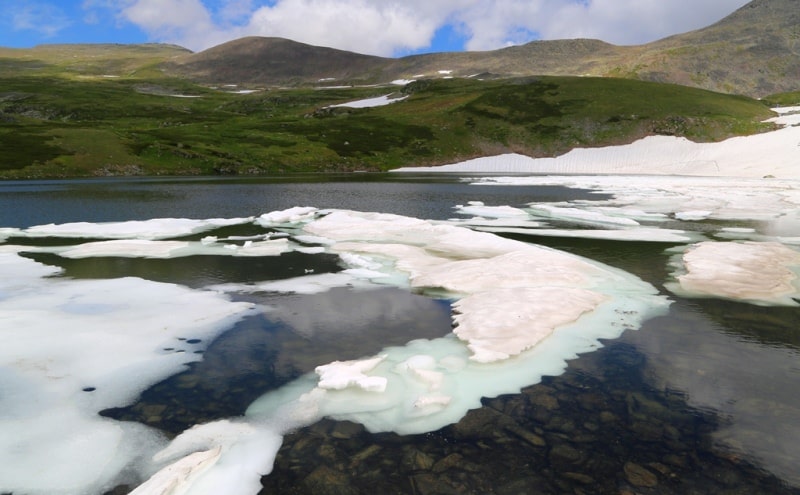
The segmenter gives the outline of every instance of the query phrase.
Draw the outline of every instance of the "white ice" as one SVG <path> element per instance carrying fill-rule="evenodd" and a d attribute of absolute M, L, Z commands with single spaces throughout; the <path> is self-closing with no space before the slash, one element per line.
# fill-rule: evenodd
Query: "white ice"
<path fill-rule="evenodd" d="M 529 204 L 529 210 L 533 215 L 544 218 L 553 218 L 572 222 L 590 226 L 606 226 L 611 225 L 627 227 L 635 227 L 641 225 L 636 220 L 621 216 L 610 215 L 596 210 L 584 208 L 573 208 L 573 207 L 539 203 L 539 204 Z"/>
<path fill-rule="evenodd" d="M 668 216 L 658 213 L 649 213 L 638 209 L 591 206 L 582 202 L 570 207 L 561 204 L 531 204 L 525 209 L 503 206 L 486 206 L 479 202 L 471 202 L 467 205 L 456 205 L 456 213 L 477 215 L 468 219 L 451 219 L 452 224 L 466 226 L 483 232 L 518 234 L 549 237 L 564 237 L 626 241 L 683 243 L 696 241 L 705 238 L 701 235 L 683 230 L 641 226 L 640 221 L 655 222 L 663 222 Z M 548 223 L 541 220 L 557 220 L 594 228 L 577 228 L 569 229 L 545 228 Z"/>
<path fill-rule="evenodd" d="M 685 297 L 717 297 L 743 301 L 761 305 L 775 305 L 798 306 L 796 299 L 800 297 L 800 284 L 798 280 L 798 270 L 800 270 L 800 252 L 783 244 L 775 242 L 702 242 L 686 248 L 672 263 L 676 266 L 675 281 L 665 284 L 671 291 Z"/>
<path fill-rule="evenodd" d="M 464 223 L 482 231 L 495 233 L 518 234 L 532 236 L 573 238 L 605 240 L 639 242 L 684 243 L 694 242 L 706 238 L 700 234 L 674 229 L 640 227 L 633 229 L 617 230 L 595 229 L 585 230 L 537 228 L 533 229 L 529 228 L 510 226 L 499 226 L 468 221 Z"/>
<path fill-rule="evenodd" d="M 157 239 L 183 236 L 226 226 L 242 224 L 252 222 L 253 218 L 215 219 L 200 220 L 180 218 L 163 218 L 150 220 L 102 223 L 79 222 L 60 224 L 51 224 L 35 226 L 22 230 L 23 234 L 32 237 L 72 237 L 117 239 L 124 238 Z"/>
<path fill-rule="evenodd" d="M 276 256 L 291 250 L 289 240 L 285 238 L 259 241 L 246 241 L 242 244 L 217 242 L 211 239 L 205 238 L 200 242 L 176 241 L 157 241 L 145 239 L 119 239 L 84 243 L 74 246 L 50 248 L 29 248 L 30 252 L 52 252 L 66 258 L 76 259 L 94 257 L 134 257 L 157 258 L 162 259 L 201 255 L 245 256 Z"/>
<path fill-rule="evenodd" d="M 784 242 L 800 243 L 800 181 L 780 179 L 757 179 L 722 177 L 630 176 L 500 176 L 465 178 L 474 184 L 508 186 L 557 185 L 611 195 L 611 199 L 579 200 L 557 204 L 560 209 L 563 205 L 592 214 L 600 212 L 610 217 L 627 218 L 638 222 L 659 224 L 671 220 L 689 223 L 708 220 L 726 222 L 718 225 L 719 232 L 726 236 L 731 228 L 753 228 L 751 224 L 757 221 L 758 227 L 750 238 L 757 241 L 767 238 Z M 591 235 L 591 231 L 578 229 L 576 235 Z M 620 240 L 625 238 L 624 229 L 620 229 Z M 744 225 L 731 224 L 733 222 L 749 222 Z M 569 220 L 566 215 L 559 220 Z"/>
<path fill-rule="evenodd" d="M 495 218 L 523 218 L 529 215 L 526 211 L 518 208 L 507 206 L 488 206 L 479 201 L 472 201 L 465 205 L 458 205 L 454 208 L 457 212 L 466 215 L 471 215 Z"/>
<path fill-rule="evenodd" d="M 58 270 L 19 256 L 17 246 L 4 246 L 0 251 L 0 337 L 4 343 L 0 348 L 0 492 L 39 494 L 100 493 L 128 480 L 124 474 L 149 469 L 148 463 L 137 468 L 134 462 L 164 443 L 160 435 L 140 424 L 115 421 L 98 416 L 100 409 L 127 405 L 149 386 L 182 370 L 185 363 L 201 358 L 181 339 L 196 338 L 208 341 L 254 309 L 250 303 L 233 303 L 218 293 L 190 290 L 176 285 L 151 282 L 135 278 L 103 280 L 75 280 L 54 278 Z"/>

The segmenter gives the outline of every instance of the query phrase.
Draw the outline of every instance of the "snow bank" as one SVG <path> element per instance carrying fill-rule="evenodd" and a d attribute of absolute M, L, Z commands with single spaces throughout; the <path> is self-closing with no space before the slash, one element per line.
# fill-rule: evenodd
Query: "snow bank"
<path fill-rule="evenodd" d="M 531 158 L 516 154 L 507 154 L 470 160 L 464 162 L 436 167 L 404 167 L 394 172 L 460 172 L 509 173 L 570 174 L 643 174 L 708 176 L 800 178 L 800 115 L 794 114 L 796 108 L 782 109 L 781 116 L 769 120 L 786 127 L 773 131 L 750 136 L 736 137 L 715 143 L 696 143 L 684 138 L 668 136 L 650 136 L 626 145 L 595 148 L 577 148 L 555 158 Z"/>
<path fill-rule="evenodd" d="M 331 105 L 330 107 L 366 108 L 382 106 L 398 102 L 407 98 L 407 96 L 399 97 L 395 97 L 391 94 L 383 96 L 354 101 L 340 104 Z"/>

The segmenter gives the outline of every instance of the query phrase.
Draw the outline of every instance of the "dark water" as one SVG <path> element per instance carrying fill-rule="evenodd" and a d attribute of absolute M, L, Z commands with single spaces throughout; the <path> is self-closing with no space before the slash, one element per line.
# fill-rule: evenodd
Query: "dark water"
<path fill-rule="evenodd" d="M 50 223 L 119 221 L 153 218 L 230 218 L 247 217 L 298 206 L 308 206 L 394 213 L 425 219 L 445 219 L 453 217 L 453 206 L 473 200 L 482 200 L 488 205 L 505 205 L 520 206 L 531 201 L 556 201 L 578 197 L 597 198 L 596 194 L 550 186 L 504 188 L 500 187 L 462 184 L 454 177 L 396 174 L 353 174 L 345 176 L 227 179 L 189 178 L 106 179 L 66 181 L 16 181 L 0 182 L 0 227 L 26 227 Z"/>
<path fill-rule="evenodd" d="M 425 435 L 370 434 L 358 425 L 327 420 L 287 435 L 272 474 L 263 479 L 264 493 L 279 494 L 795 494 L 800 488 L 800 393 L 800 312 L 795 308 L 770 308 L 713 300 L 686 300 L 672 296 L 670 312 L 571 362 L 565 375 L 549 377 L 517 394 L 488 399 L 457 424 Z M 387 345 L 400 345 L 415 338 L 433 338 L 450 332 L 449 304 L 390 288 L 365 293 L 344 287 L 316 295 L 255 294 L 242 297 L 279 309 L 246 319 L 213 342 L 177 342 L 174 352 L 203 352 L 204 359 L 143 393 L 137 403 L 103 411 L 104 416 L 149 424 L 174 435 L 193 423 L 239 415 L 255 397 L 329 361 L 370 355 Z M 489 205 L 520 205 L 598 196 L 558 187 L 470 186 L 452 177 L 366 175 L 282 180 L 147 179 L 0 183 L 0 228 L 77 221 L 114 221 L 168 217 L 209 218 L 250 216 L 297 205 L 387 212 L 432 219 L 453 218 L 453 206 L 477 199 Z M 332 257 L 293 254 L 265 259 L 201 256 L 164 260 L 102 258 L 71 260 L 44 254 L 27 254 L 38 261 L 64 267 L 65 276 L 79 278 L 134 276 L 198 287 L 224 282 L 246 282 L 291 277 L 310 266 L 319 274 L 340 269 Z M 514 238 L 544 244 L 625 269 L 661 289 L 667 274 L 667 244 L 546 238 L 519 235 Z M 225 230 L 225 234 L 253 234 L 253 226 Z"/>

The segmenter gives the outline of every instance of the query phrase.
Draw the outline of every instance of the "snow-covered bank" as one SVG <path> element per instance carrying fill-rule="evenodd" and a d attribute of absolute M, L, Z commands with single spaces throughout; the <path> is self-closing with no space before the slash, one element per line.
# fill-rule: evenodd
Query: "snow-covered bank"
<path fill-rule="evenodd" d="M 682 137 L 662 136 L 650 136 L 626 145 L 597 148 L 576 148 L 565 154 L 554 158 L 532 158 L 517 154 L 508 154 L 474 159 L 459 163 L 435 167 L 405 167 L 394 171 L 402 172 L 536 173 L 541 174 L 637 174 L 709 176 L 800 178 L 800 106 L 773 109 L 781 115 L 769 120 L 783 127 L 774 131 L 750 136 L 734 137 L 718 143 L 696 143 Z"/>
<path fill-rule="evenodd" d="M 394 96 L 391 94 L 382 96 L 333 105 L 329 107 L 366 108 L 377 107 L 399 102 L 407 98 L 407 96 Z"/>

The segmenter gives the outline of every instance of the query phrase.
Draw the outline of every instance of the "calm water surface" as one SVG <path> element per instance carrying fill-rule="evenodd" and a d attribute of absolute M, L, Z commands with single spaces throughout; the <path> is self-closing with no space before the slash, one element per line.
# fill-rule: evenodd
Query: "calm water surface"
<path fill-rule="evenodd" d="M 649 321 L 638 331 L 629 331 L 600 350 L 572 361 L 565 375 L 547 378 L 517 394 L 490 399 L 457 424 L 423 436 L 371 435 L 357 425 L 326 420 L 287 436 L 272 474 L 263 480 L 264 493 L 300 493 L 697 494 L 800 494 L 800 418 L 800 312 L 794 308 L 767 308 L 714 300 L 685 300 L 669 295 L 674 302 L 668 314 Z M 194 351 L 189 343 L 174 352 L 204 352 L 204 360 L 145 392 L 135 404 L 103 411 L 107 417 L 148 423 L 172 435 L 195 423 L 241 414 L 253 399 L 327 362 L 373 354 L 386 345 L 399 345 L 416 338 L 433 338 L 450 332 L 450 304 L 391 288 L 362 293 L 342 287 L 320 295 L 257 295 L 239 296 L 281 309 L 246 319 L 216 340 Z M 366 175 L 285 179 L 129 179 L 0 183 L 0 227 L 25 227 L 47 223 L 115 221 L 169 217 L 222 218 L 244 217 L 296 206 L 378 211 L 431 219 L 454 218 L 453 206 L 471 201 L 510 206 L 593 197 L 588 192 L 556 187 L 472 186 L 447 176 Z M 293 276 L 311 267 L 317 274 L 339 270 L 334 257 L 294 253 L 265 260 L 207 256 L 162 260 L 96 258 L 72 261 L 45 254 L 27 255 L 41 262 L 64 267 L 66 276 L 80 278 L 135 276 L 199 287 L 213 283 L 258 281 Z M 667 273 L 667 244 L 546 238 L 515 236 L 581 255 L 633 272 L 662 290 Z"/>
<path fill-rule="evenodd" d="M 26 227 L 34 225 L 79 221 L 100 222 L 155 218 L 239 218 L 299 206 L 308 206 L 394 213 L 426 219 L 445 219 L 453 216 L 453 206 L 473 200 L 482 200 L 488 205 L 522 205 L 531 201 L 553 201 L 581 197 L 580 191 L 548 186 L 507 188 L 459 183 L 457 176 L 390 174 L 352 174 L 348 176 L 311 176 L 274 179 L 255 178 L 235 179 L 189 178 L 105 179 L 65 181 L 16 181 L 0 182 L 0 224 L 4 227 Z M 599 197 L 584 192 L 585 197 Z"/>

